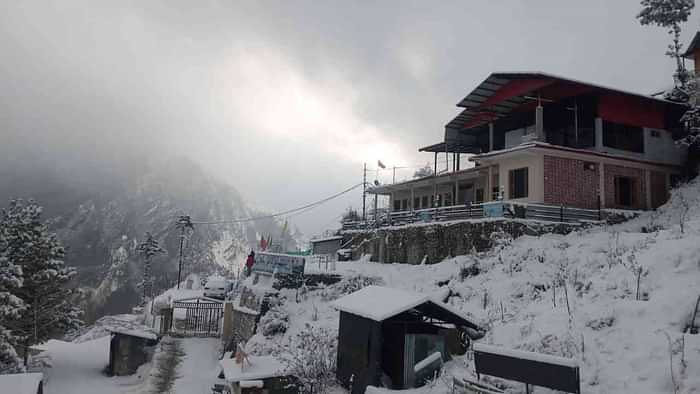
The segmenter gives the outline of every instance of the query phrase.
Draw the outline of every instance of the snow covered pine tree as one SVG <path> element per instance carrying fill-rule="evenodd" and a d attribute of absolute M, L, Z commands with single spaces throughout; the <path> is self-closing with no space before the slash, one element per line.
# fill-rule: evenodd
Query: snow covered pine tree
<path fill-rule="evenodd" d="M 6 257 L 7 243 L 3 234 L 2 228 L 0 228 L 0 374 L 4 373 L 21 372 L 23 368 L 12 343 L 16 342 L 17 339 L 6 326 L 11 319 L 16 319 L 24 305 L 22 300 L 13 295 L 11 292 L 22 285 L 22 272 L 20 267 L 14 264 Z"/>
<path fill-rule="evenodd" d="M 144 269 L 143 280 L 141 284 L 142 290 L 142 304 L 143 306 L 152 295 L 153 279 L 151 274 L 152 272 L 151 260 L 153 256 L 161 253 L 165 253 L 165 249 L 161 248 L 157 240 L 153 238 L 152 233 L 147 232 L 145 241 L 138 245 L 137 251 L 144 256 Z"/>
<path fill-rule="evenodd" d="M 0 217 L 0 232 L 4 238 L 0 255 L 13 265 L 21 267 L 22 279 L 21 286 L 10 289 L 10 293 L 22 301 L 26 307 L 18 311 L 17 317 L 7 321 L 7 326 L 18 340 L 14 343 L 15 347 L 23 353 L 24 365 L 27 366 L 29 346 L 43 342 L 53 337 L 60 336 L 81 326 L 80 310 L 71 304 L 72 291 L 65 286 L 75 274 L 74 268 L 65 266 L 63 259 L 65 252 L 55 234 L 50 232 L 47 225 L 41 221 L 42 207 L 33 201 L 12 200 L 8 209 L 4 209 Z"/>

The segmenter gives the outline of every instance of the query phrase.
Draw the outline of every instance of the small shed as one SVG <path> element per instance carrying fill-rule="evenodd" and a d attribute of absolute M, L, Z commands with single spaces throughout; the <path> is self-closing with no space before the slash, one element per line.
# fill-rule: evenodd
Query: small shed
<path fill-rule="evenodd" d="M 0 375 L 0 392 L 4 393 L 21 394 L 43 394 L 43 373 L 18 373 L 16 374 L 8 374 Z"/>
<path fill-rule="evenodd" d="M 284 364 L 274 356 L 247 356 L 244 362 L 238 363 L 236 358 L 232 358 L 232 353 L 228 351 L 220 361 L 221 373 L 219 377 L 224 377 L 229 390 L 234 394 L 295 394 L 298 392 L 293 378 L 288 375 Z"/>
<path fill-rule="evenodd" d="M 109 330 L 112 335 L 110 342 L 109 364 L 107 369 L 109 374 L 119 376 L 131 375 L 137 371 L 138 367 L 149 361 L 152 354 L 153 347 L 158 343 L 159 337 L 154 333 L 145 329 L 137 329 L 113 328 Z"/>
<path fill-rule="evenodd" d="M 393 389 L 413 388 L 422 384 L 420 367 L 435 364 L 431 361 L 439 351 L 440 361 L 447 361 L 452 354 L 464 354 L 469 339 L 477 339 L 483 336 L 483 331 L 459 312 L 439 301 L 432 300 L 431 296 L 378 286 L 370 286 L 337 300 L 334 305 L 340 312 L 338 343 L 338 357 L 336 377 L 345 387 L 352 387 L 352 394 L 364 393 L 367 385 L 384 386 Z"/>
<path fill-rule="evenodd" d="M 313 255 L 330 255 L 335 258 L 339 249 L 341 249 L 343 242 L 343 236 L 331 236 L 333 237 L 320 238 L 311 240 L 311 251 Z"/>

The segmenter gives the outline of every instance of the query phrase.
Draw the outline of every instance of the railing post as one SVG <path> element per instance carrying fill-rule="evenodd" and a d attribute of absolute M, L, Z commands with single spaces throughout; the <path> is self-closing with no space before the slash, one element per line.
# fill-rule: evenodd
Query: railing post
<path fill-rule="evenodd" d="M 562 205 L 560 205 L 560 221 L 563 222 L 564 222 L 564 206 Z"/>

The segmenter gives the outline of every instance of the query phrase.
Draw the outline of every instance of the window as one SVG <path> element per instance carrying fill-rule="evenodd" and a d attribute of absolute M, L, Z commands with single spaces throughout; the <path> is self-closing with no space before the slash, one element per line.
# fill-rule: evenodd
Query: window
<path fill-rule="evenodd" d="M 414 199 L 412 208 L 415 209 L 419 209 L 420 207 L 420 197 L 415 197 Z"/>
<path fill-rule="evenodd" d="M 524 198 L 528 197 L 528 169 L 526 166 L 525 168 L 515 169 L 509 171 L 509 198 L 511 199 Z"/>
<path fill-rule="evenodd" d="M 452 201 L 451 194 L 453 193 L 448 193 L 450 192 L 444 194 L 444 205 L 446 206 L 450 206 L 452 205 Z"/>
<path fill-rule="evenodd" d="M 615 201 L 618 206 L 629 207 L 633 207 L 633 193 L 635 182 L 634 178 L 622 176 L 617 176 L 619 177 L 615 177 Z"/>
<path fill-rule="evenodd" d="M 603 145 L 607 147 L 639 153 L 644 153 L 644 144 L 643 131 L 642 127 L 624 125 L 607 121 L 603 121 Z"/>
<path fill-rule="evenodd" d="M 424 208 L 429 208 L 428 201 L 428 196 L 423 196 L 422 198 L 422 202 L 421 207 Z"/>
<path fill-rule="evenodd" d="M 408 208 L 408 199 L 403 199 L 401 202 L 401 206 L 402 210 L 407 210 Z"/>
<path fill-rule="evenodd" d="M 393 204 L 393 210 L 396 211 L 400 211 L 401 209 L 401 200 L 394 200 Z"/>
<path fill-rule="evenodd" d="M 484 189 L 480 188 L 475 190 L 475 200 L 477 203 L 481 203 L 484 202 Z"/>
<path fill-rule="evenodd" d="M 650 136 L 656 138 L 660 138 L 661 136 L 661 134 L 659 130 L 651 130 L 650 132 Z"/>

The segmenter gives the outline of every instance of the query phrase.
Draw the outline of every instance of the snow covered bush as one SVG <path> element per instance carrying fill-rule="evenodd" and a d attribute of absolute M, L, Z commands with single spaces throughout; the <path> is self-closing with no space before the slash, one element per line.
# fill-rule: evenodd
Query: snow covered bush
<path fill-rule="evenodd" d="M 281 307 L 277 305 L 271 307 L 261 318 L 258 326 L 260 332 L 266 337 L 270 337 L 285 333 L 289 327 L 289 314 Z"/>
<path fill-rule="evenodd" d="M 385 284 L 381 278 L 361 275 L 344 278 L 339 282 L 321 290 L 321 295 L 324 301 L 332 301 L 345 295 L 353 293 L 366 287 L 372 285 L 380 285 Z"/>
<path fill-rule="evenodd" d="M 292 338 L 284 345 L 284 349 L 280 356 L 281 360 L 286 364 L 289 373 L 297 378 L 301 386 L 299 388 L 301 393 L 327 393 L 329 388 L 334 385 L 337 359 L 337 333 L 325 327 L 315 327 L 307 323 L 302 331 Z"/>

